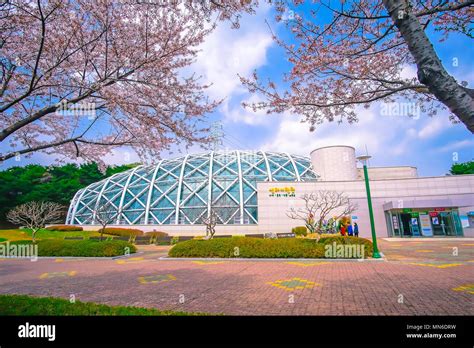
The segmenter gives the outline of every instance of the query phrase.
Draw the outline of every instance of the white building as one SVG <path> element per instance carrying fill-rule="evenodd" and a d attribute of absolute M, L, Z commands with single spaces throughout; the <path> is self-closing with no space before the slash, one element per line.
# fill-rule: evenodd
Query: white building
<path fill-rule="evenodd" d="M 361 237 L 370 237 L 370 226 L 365 186 L 362 169 L 358 168 L 354 148 L 349 146 L 328 146 L 311 151 L 310 158 L 279 153 L 256 151 L 221 151 L 192 155 L 161 161 L 158 165 L 138 167 L 93 184 L 77 192 L 69 208 L 67 223 L 81 225 L 87 230 L 97 229 L 96 210 L 100 205 L 108 204 L 119 213 L 113 226 L 138 228 L 147 231 L 157 230 L 173 235 L 205 235 L 205 229 L 201 219 L 214 209 L 218 216 L 217 234 L 229 234 L 234 235 L 290 232 L 292 227 L 299 226 L 304 223 L 288 218 L 287 213 L 290 208 L 298 209 L 304 203 L 301 198 L 304 194 L 322 190 L 333 190 L 345 193 L 358 207 L 351 218 L 358 223 Z M 393 167 L 369 167 L 370 186 L 377 236 L 384 237 L 474 236 L 474 175 L 443 176 L 437 177 L 418 177 L 416 168 L 408 166 Z"/>

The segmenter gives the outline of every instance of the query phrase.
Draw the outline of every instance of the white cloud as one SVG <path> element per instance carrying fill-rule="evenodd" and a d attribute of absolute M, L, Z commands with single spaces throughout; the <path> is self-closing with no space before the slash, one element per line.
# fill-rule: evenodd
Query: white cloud
<path fill-rule="evenodd" d="M 347 145 L 355 147 L 357 153 L 365 153 L 366 146 L 369 153 L 381 163 L 389 164 L 394 162 L 396 157 L 404 164 L 411 165 L 403 159 L 413 155 L 414 148 L 419 150 L 429 145 L 428 140 L 439 139 L 440 134 L 453 126 L 446 115 L 439 115 L 434 118 L 430 118 L 423 115 L 419 118 L 413 118 L 397 116 L 383 116 L 379 114 L 380 108 L 374 104 L 369 110 L 362 107 L 356 109 L 360 121 L 351 125 L 346 123 L 339 124 L 335 123 L 325 123 L 317 126 L 314 132 L 309 132 L 309 125 L 305 123 L 300 123 L 296 116 L 284 116 L 279 124 L 274 126 L 276 130 L 273 137 L 265 142 L 261 147 L 267 150 L 282 151 L 308 156 L 313 149 L 324 146 L 337 145 Z M 439 151 L 448 151 L 452 148 L 465 148 L 473 141 L 465 141 L 450 145 Z"/>
<path fill-rule="evenodd" d="M 120 165 L 141 162 L 140 158 L 132 148 L 126 147 L 122 147 L 114 149 L 109 153 L 102 158 L 104 162 L 108 165 Z"/>
<path fill-rule="evenodd" d="M 471 148 L 471 151 L 474 146 L 474 140 L 462 140 L 458 141 L 452 142 L 448 144 L 437 149 L 438 152 L 448 152 L 458 150 L 465 148 Z"/>
<path fill-rule="evenodd" d="M 255 112 L 250 108 L 246 108 L 242 107 L 241 103 L 233 107 L 229 107 L 229 101 L 227 100 L 221 105 L 220 112 L 223 114 L 225 122 L 242 123 L 255 126 L 256 125 L 268 125 L 272 123 L 274 124 L 278 116 L 274 115 L 268 115 L 265 110 L 256 110 Z M 250 97 L 242 101 L 248 104 L 258 103 L 258 102 L 262 101 L 256 94 L 252 94 Z"/>
<path fill-rule="evenodd" d="M 405 65 L 402 69 L 400 73 L 400 77 L 404 79 L 410 79 L 417 78 L 417 69 L 415 65 Z"/>
<path fill-rule="evenodd" d="M 240 29 L 236 30 L 231 28 L 229 22 L 219 22 L 217 28 L 207 37 L 205 41 L 200 47 L 202 51 L 198 53 L 197 61 L 191 66 L 189 70 L 203 76 L 205 83 L 214 83 L 207 91 L 208 95 L 216 99 L 225 98 L 237 93 L 243 93 L 247 90 L 243 88 L 237 75 L 248 76 L 257 68 L 266 63 L 266 54 L 267 50 L 272 44 L 272 40 L 271 33 L 263 20 L 270 9 L 270 5 L 263 5 L 258 8 L 256 15 L 245 15 L 241 18 L 240 25 Z"/>
<path fill-rule="evenodd" d="M 281 151 L 308 156 L 311 151 L 319 147 L 334 145 L 347 145 L 355 147 L 357 152 L 365 152 L 365 146 L 372 154 L 381 147 L 381 142 L 387 136 L 378 136 L 373 130 L 378 128 L 374 124 L 379 123 L 373 111 L 361 108 L 359 115 L 359 122 L 352 125 L 347 124 L 327 123 L 317 126 L 314 132 L 309 132 L 309 125 L 306 123 L 301 123 L 297 117 L 288 115 L 284 117 L 278 128 L 273 139 L 263 145 L 263 149 L 277 151 Z"/>
<path fill-rule="evenodd" d="M 436 117 L 429 119 L 426 123 L 426 124 L 418 133 L 418 137 L 422 139 L 430 138 L 435 136 L 437 135 L 447 128 L 452 126 L 452 123 L 449 123 L 441 117 Z"/>

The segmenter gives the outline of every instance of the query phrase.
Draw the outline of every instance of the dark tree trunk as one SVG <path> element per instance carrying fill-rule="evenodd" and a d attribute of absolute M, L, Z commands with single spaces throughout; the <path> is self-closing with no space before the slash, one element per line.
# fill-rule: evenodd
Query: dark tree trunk
<path fill-rule="evenodd" d="M 474 134 L 474 100 L 472 90 L 459 85 L 453 77 L 449 75 L 435 51 L 421 24 L 416 16 L 411 11 L 409 0 L 383 0 L 384 5 L 407 45 L 410 52 L 414 59 L 418 69 L 418 78 L 421 83 L 427 86 L 428 90 L 455 115 L 463 122 L 470 131 Z"/>

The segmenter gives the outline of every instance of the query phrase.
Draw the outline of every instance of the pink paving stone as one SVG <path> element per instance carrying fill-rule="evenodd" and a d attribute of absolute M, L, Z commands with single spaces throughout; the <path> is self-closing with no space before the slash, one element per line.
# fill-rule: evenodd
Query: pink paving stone
<path fill-rule="evenodd" d="M 160 260 L 159 256 L 166 255 L 166 247 L 141 249 L 143 253 L 131 257 L 143 257 L 139 262 L 118 264 L 116 260 L 106 259 L 77 260 L 58 262 L 53 259 L 41 259 L 36 262 L 25 260 L 3 260 L 0 264 L 0 293 L 29 294 L 39 296 L 53 296 L 67 298 L 73 293 L 78 300 L 117 305 L 128 305 L 178 310 L 241 315 L 467 315 L 473 315 L 473 295 L 467 292 L 452 290 L 463 285 L 474 283 L 474 263 L 465 261 L 474 259 L 473 247 L 462 249 L 462 257 L 457 259 L 443 252 L 444 247 L 463 243 L 432 242 L 429 246 L 435 253 L 420 253 L 416 257 L 417 262 L 458 262 L 462 265 L 443 269 L 410 264 L 403 261 L 369 262 L 336 262 L 308 267 L 301 267 L 289 264 L 285 261 L 230 261 L 214 264 L 197 264 L 189 260 Z M 322 285 L 298 290 L 286 291 L 266 283 L 287 279 L 300 278 Z M 387 242 L 381 241 L 381 248 L 390 261 L 390 254 L 402 254 L 414 259 L 417 247 L 408 241 L 405 248 L 393 247 Z M 140 284 L 138 277 L 157 276 L 170 274 L 177 279 L 171 281 Z M 42 273 L 77 271 L 74 277 L 39 279 Z M 184 295 L 185 303 L 179 303 L 180 295 Z M 294 303 L 289 303 L 289 295 L 293 295 Z M 397 303 L 400 295 L 404 298 L 403 303 Z M 418 248 L 427 249 L 425 244 Z"/>

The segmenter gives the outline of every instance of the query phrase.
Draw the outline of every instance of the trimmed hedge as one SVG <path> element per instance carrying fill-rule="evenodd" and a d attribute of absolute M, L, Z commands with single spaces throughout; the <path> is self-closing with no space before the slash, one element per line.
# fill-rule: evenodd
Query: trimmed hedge
<path fill-rule="evenodd" d="M 85 240 L 79 241 L 73 240 L 51 239 L 47 239 L 45 240 L 41 240 L 36 243 L 38 246 L 38 256 L 68 256 L 91 257 L 111 257 L 124 255 L 127 249 L 131 254 L 136 252 L 136 247 L 133 245 L 125 241 L 116 240 L 106 241 Z M 11 244 L 31 244 L 33 241 L 17 241 L 15 242 L 11 242 Z"/>
<path fill-rule="evenodd" d="M 83 231 L 83 229 L 81 226 L 63 225 L 54 225 L 46 228 L 46 230 L 53 231 Z"/>
<path fill-rule="evenodd" d="M 319 244 L 325 244 L 323 245 L 331 244 L 335 242 L 338 245 L 342 244 L 347 245 L 351 245 L 356 244 L 365 245 L 364 251 L 365 249 L 366 256 L 371 256 L 373 251 L 373 245 L 371 241 L 367 239 L 359 237 L 348 236 L 334 235 L 336 236 L 323 237 L 319 240 Z"/>
<path fill-rule="evenodd" d="M 222 238 L 207 240 L 190 240 L 181 242 L 175 245 L 169 252 L 169 256 L 174 257 L 214 257 L 231 258 L 235 257 L 242 258 L 324 258 L 324 245 L 311 240 L 291 238 L 279 239 L 265 239 L 246 237 L 233 237 L 231 238 Z"/>
<path fill-rule="evenodd" d="M 153 231 L 151 232 L 147 232 L 143 235 L 147 236 L 157 238 L 167 237 L 168 235 L 167 233 L 158 231 Z"/>
<path fill-rule="evenodd" d="M 169 257 L 190 257 L 251 258 L 325 258 L 326 246 L 336 241 L 337 245 L 344 244 L 350 245 L 359 244 L 365 245 L 365 257 L 371 256 L 372 250 L 372 243 L 368 240 L 363 238 L 349 237 L 344 237 L 339 237 L 323 238 L 318 242 L 312 239 L 296 238 L 274 239 L 263 239 L 247 237 L 237 237 L 206 240 L 192 240 L 181 242 L 175 245 L 169 252 Z"/>
<path fill-rule="evenodd" d="M 126 228 L 107 228 L 103 229 L 100 229 L 97 231 L 101 234 L 102 230 L 104 231 L 103 233 L 112 235 L 129 237 L 127 236 L 141 236 L 145 234 L 142 230 Z"/>
<path fill-rule="evenodd" d="M 308 232 L 306 227 L 304 226 L 299 226 L 292 228 L 291 232 L 298 236 L 306 236 Z"/>

